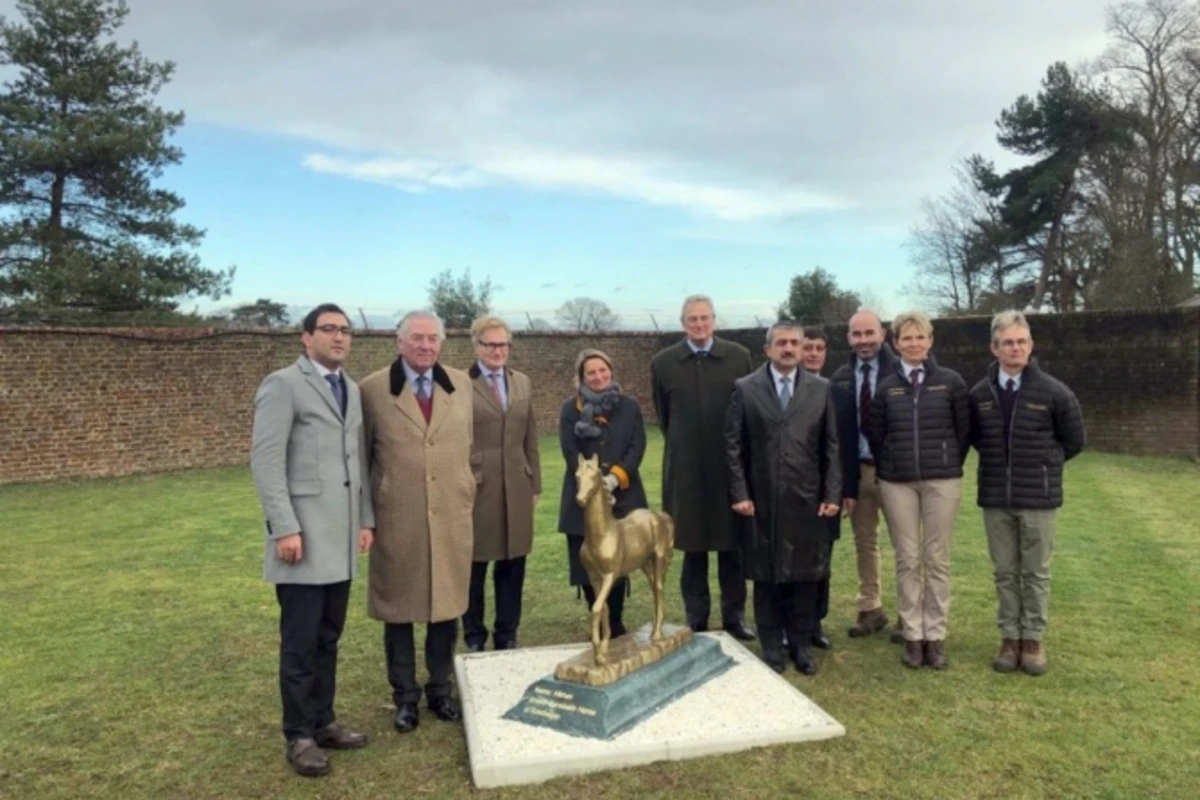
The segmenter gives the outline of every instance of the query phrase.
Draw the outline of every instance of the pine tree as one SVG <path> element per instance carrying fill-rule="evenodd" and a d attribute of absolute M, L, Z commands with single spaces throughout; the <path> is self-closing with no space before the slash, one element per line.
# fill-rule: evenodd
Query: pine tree
<path fill-rule="evenodd" d="M 16 67 L 17 77 L 4 83 L 0 101 L 0 304 L 52 312 L 72 311 L 86 314 L 175 310 L 179 300 L 191 296 L 221 297 L 228 294 L 235 268 L 219 271 L 205 269 L 191 249 L 201 242 L 204 231 L 173 219 L 185 202 L 178 195 L 153 185 L 166 166 L 180 163 L 184 152 L 166 141 L 184 122 L 184 113 L 162 110 L 152 99 L 170 79 L 174 64 L 147 61 L 136 44 L 122 47 L 112 38 L 129 13 L 124 0 L 17 0 L 24 25 L 0 18 L 0 66 Z"/>

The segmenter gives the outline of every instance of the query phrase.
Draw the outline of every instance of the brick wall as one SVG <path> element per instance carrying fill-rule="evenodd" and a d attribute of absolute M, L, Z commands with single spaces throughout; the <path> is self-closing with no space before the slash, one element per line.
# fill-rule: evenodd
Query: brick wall
<path fill-rule="evenodd" d="M 87 330 L 0 328 L 0 484 L 82 478 L 247 463 L 253 394 L 263 376 L 293 361 L 301 352 L 296 334 L 183 330 Z M 1190 457 L 1200 456 L 1200 308 L 1162 312 L 1114 312 L 1032 317 L 1040 363 L 1077 390 L 1087 418 L 1091 447 L 1112 451 Z M 573 363 L 583 347 L 598 347 L 614 358 L 617 380 L 641 401 L 648 421 L 654 420 L 648 392 L 648 361 L 659 348 L 678 339 L 678 334 L 627 333 L 591 337 L 517 333 L 511 364 L 531 375 L 536 385 L 535 410 L 541 430 L 555 430 L 561 401 L 573 392 Z M 935 354 L 973 383 L 987 366 L 988 319 L 970 318 L 935 322 Z M 356 379 L 388 365 L 395 355 L 390 332 L 366 332 L 356 335 L 347 371 Z M 443 362 L 465 369 L 472 361 L 471 347 L 465 336 L 452 334 L 443 351 Z M 762 330 L 740 330 L 721 333 L 746 345 L 761 360 Z M 831 328 L 830 370 L 848 356 L 843 328 Z"/>

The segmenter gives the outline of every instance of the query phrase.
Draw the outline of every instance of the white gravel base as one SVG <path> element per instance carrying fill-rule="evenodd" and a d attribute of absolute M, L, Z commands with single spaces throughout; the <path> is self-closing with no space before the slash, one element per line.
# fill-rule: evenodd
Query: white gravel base
<path fill-rule="evenodd" d="M 529 685 L 552 674 L 556 665 L 591 645 L 581 644 L 456 655 L 455 666 L 474 785 L 481 788 L 541 782 L 555 777 L 713 754 L 728 753 L 771 744 L 824 739 L 845 735 L 844 727 L 732 637 L 724 632 L 697 634 L 716 638 L 735 665 L 609 742 L 566 735 L 550 729 L 500 718 L 521 699 Z"/>

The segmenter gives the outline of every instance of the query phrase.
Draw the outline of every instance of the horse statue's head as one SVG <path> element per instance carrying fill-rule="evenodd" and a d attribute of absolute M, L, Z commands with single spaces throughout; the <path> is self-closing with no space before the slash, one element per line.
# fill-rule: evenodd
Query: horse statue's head
<path fill-rule="evenodd" d="M 579 454 L 577 467 L 575 474 L 577 484 L 576 503 L 583 508 L 598 491 L 604 490 L 603 474 L 600 468 L 598 456 L 587 458 Z"/>

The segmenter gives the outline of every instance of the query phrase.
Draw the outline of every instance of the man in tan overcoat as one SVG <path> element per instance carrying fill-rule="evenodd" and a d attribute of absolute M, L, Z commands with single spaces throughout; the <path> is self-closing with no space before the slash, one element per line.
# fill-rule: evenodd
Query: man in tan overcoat
<path fill-rule="evenodd" d="M 477 489 L 474 507 L 474 558 L 471 573 L 468 611 L 463 618 L 464 642 L 471 653 L 483 650 L 487 640 L 485 588 L 489 562 L 493 562 L 495 610 L 493 639 L 496 650 L 516 648 L 527 554 L 531 552 L 534 527 L 534 507 L 541 489 L 540 461 L 532 405 L 532 386 L 528 376 L 507 366 L 513 337 L 506 321 L 486 315 L 473 322 L 471 332 L 478 361 L 469 370 L 473 388 L 474 438 L 471 462 Z"/>
<path fill-rule="evenodd" d="M 467 608 L 473 547 L 472 510 L 477 485 L 470 464 L 472 440 L 472 391 L 468 374 L 437 363 L 445 333 L 441 319 L 428 311 L 409 312 L 400 322 L 397 338 L 399 356 L 391 366 L 370 375 L 360 382 L 376 524 L 375 541 L 369 564 L 368 615 L 385 623 L 385 648 L 389 679 L 396 708 L 395 727 L 403 733 L 415 729 L 419 720 L 417 705 L 424 687 L 429 709 L 441 720 L 459 720 L 460 710 L 451 696 L 451 680 L 458 619 Z M 417 682 L 413 624 L 426 623 L 425 653 L 430 682 L 423 687 Z"/>

